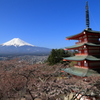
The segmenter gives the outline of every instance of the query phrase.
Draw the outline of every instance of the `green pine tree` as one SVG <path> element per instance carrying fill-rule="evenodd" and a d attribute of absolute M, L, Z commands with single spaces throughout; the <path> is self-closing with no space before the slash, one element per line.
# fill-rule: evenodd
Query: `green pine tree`
<path fill-rule="evenodd" d="M 63 57 L 67 57 L 71 56 L 71 53 L 62 49 L 52 49 L 51 53 L 48 58 L 47 61 L 50 65 L 53 65 L 57 63 L 62 63 L 63 61 Z"/>

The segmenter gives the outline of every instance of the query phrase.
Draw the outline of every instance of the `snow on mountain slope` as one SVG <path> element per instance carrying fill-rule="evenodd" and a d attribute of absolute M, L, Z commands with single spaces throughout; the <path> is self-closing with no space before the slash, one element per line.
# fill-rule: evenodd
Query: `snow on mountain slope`
<path fill-rule="evenodd" d="M 13 46 L 17 47 L 18 45 L 18 47 L 27 45 L 28 46 L 35 46 L 33 45 L 28 43 L 18 38 L 15 38 L 11 40 L 2 44 L 2 46 Z"/>

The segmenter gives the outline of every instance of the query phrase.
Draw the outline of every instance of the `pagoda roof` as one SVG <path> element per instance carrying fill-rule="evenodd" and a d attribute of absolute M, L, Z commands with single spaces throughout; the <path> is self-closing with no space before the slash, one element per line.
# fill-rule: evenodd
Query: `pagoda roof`
<path fill-rule="evenodd" d="M 90 55 L 77 55 L 79 56 L 68 57 L 64 58 L 64 60 L 73 61 L 81 61 L 85 60 L 94 61 L 100 61 L 100 55 L 99 57 Z"/>
<path fill-rule="evenodd" d="M 100 31 L 90 30 L 85 29 L 84 31 L 86 32 L 93 33 L 99 33 L 100 35 Z"/>
<path fill-rule="evenodd" d="M 100 31 L 96 31 L 89 29 L 91 30 L 84 29 L 86 30 L 84 30 L 80 33 L 70 36 L 66 37 L 68 39 L 73 39 L 77 40 L 77 38 L 75 37 L 80 36 L 85 33 L 82 32 L 86 32 L 86 34 L 88 33 L 92 33 L 96 34 L 94 33 L 100 34 Z"/>
<path fill-rule="evenodd" d="M 100 44 L 92 43 L 79 43 L 81 44 L 77 44 L 72 46 L 66 47 L 66 49 L 71 49 L 80 47 L 85 45 L 90 46 L 100 46 Z"/>
<path fill-rule="evenodd" d="M 100 75 L 96 70 L 91 69 L 79 68 L 75 67 L 71 67 L 69 68 L 61 69 L 64 71 L 71 74 L 78 76 L 84 77 L 94 75 Z"/>

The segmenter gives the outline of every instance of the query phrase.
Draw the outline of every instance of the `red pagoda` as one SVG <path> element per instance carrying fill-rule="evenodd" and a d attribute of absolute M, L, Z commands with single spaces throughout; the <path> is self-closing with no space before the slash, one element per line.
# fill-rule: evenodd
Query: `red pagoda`
<path fill-rule="evenodd" d="M 63 70 L 68 73 L 78 76 L 89 76 L 94 74 L 98 74 L 98 73 L 100 69 L 100 31 L 94 31 L 90 28 L 89 27 L 89 17 L 88 2 L 86 4 L 86 29 L 81 32 L 81 33 L 71 36 L 67 37 L 66 40 L 78 40 L 74 46 L 66 47 L 65 51 L 66 50 L 78 50 L 78 53 L 74 55 L 76 56 L 71 57 L 67 57 L 62 60 L 66 61 L 76 61 L 77 63 L 77 64 L 73 66 L 75 67 L 71 67 L 64 69 Z"/>

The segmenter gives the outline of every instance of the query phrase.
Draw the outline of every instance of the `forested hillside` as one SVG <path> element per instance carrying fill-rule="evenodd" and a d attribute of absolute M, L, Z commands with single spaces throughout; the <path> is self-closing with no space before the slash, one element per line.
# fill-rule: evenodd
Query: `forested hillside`
<path fill-rule="evenodd" d="M 52 50 L 47 60 L 47 62 L 51 65 L 53 65 L 59 63 L 64 63 L 63 60 L 64 57 L 69 57 L 74 55 L 75 53 L 75 51 L 66 51 L 63 49 L 52 49 Z"/>

